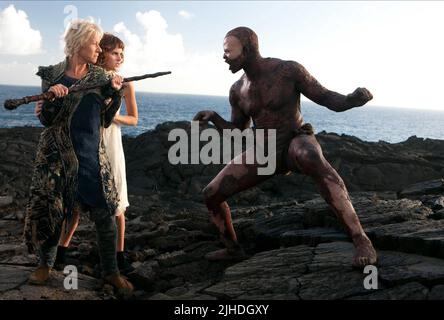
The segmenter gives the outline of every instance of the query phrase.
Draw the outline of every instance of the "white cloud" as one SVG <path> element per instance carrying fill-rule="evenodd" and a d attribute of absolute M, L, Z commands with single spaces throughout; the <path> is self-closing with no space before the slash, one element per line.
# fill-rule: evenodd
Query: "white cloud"
<path fill-rule="evenodd" d="M 138 12 L 136 18 L 144 32 L 140 35 L 130 31 L 122 21 L 114 26 L 114 32 L 120 36 L 125 43 L 125 62 L 121 71 L 124 76 L 130 76 L 161 71 L 172 71 L 171 75 L 154 79 L 141 81 L 136 84 L 136 89 L 140 91 L 218 95 L 227 95 L 231 84 L 240 75 L 232 75 L 228 70 L 228 66 L 222 61 L 222 52 L 191 52 L 185 49 L 183 38 L 181 34 L 170 34 L 167 29 L 169 25 L 159 12 L 152 10 L 144 13 Z"/>
<path fill-rule="evenodd" d="M 178 15 L 187 20 L 192 19 L 194 16 L 195 15 L 185 10 L 182 10 L 178 12 Z"/>
<path fill-rule="evenodd" d="M 182 62 L 184 58 L 184 48 L 182 35 L 178 34 L 174 35 L 168 33 L 167 30 L 168 25 L 163 17 L 156 11 L 152 10 L 145 13 L 137 12 L 136 19 L 143 28 L 144 34 L 140 36 L 131 32 L 122 21 L 114 26 L 114 31 L 123 35 L 127 47 L 126 52 L 127 67 L 133 66 L 137 68 L 142 65 L 146 65 L 160 67 L 167 62 Z"/>
<path fill-rule="evenodd" d="M 24 11 L 15 9 L 14 5 L 11 5 L 0 12 L 0 54 L 27 55 L 37 54 L 41 52 L 42 39 L 40 31 L 32 29 L 27 15 Z"/>

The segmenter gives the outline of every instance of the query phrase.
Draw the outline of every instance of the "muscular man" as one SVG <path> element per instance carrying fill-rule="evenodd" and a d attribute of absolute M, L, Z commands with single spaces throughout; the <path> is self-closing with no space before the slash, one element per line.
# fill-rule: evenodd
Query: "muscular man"
<path fill-rule="evenodd" d="M 224 40 L 224 59 L 233 74 L 242 69 L 246 72 L 234 83 L 230 90 L 229 99 L 231 106 L 231 123 L 212 111 L 200 111 L 193 119 L 204 122 L 212 121 L 219 130 L 236 128 L 243 130 L 249 127 L 251 118 L 255 128 L 276 129 L 276 154 L 277 165 L 275 174 L 291 171 L 298 171 L 313 178 L 321 195 L 331 207 L 350 235 L 356 248 L 356 253 L 353 259 L 353 265 L 359 267 L 376 263 L 377 256 L 372 244 L 363 229 L 354 209 L 343 181 L 335 170 L 324 157 L 321 148 L 314 135 L 311 125 L 304 122 L 300 110 L 300 95 L 302 94 L 318 104 L 322 105 L 333 111 L 340 112 L 363 105 L 373 98 L 371 94 L 366 88 L 358 88 L 347 96 L 325 89 L 300 63 L 272 58 L 264 58 L 260 56 L 257 36 L 250 28 L 238 27 L 228 32 Z M 206 204 L 210 212 L 213 221 L 218 228 L 226 248 L 207 254 L 206 259 L 213 260 L 239 259 L 243 257 L 243 250 L 239 245 L 232 223 L 230 209 L 226 202 L 229 197 L 239 192 L 252 187 L 272 176 L 258 175 L 258 165 L 245 162 L 247 151 L 237 156 L 243 160 L 240 165 L 239 159 L 233 159 L 203 190 Z"/>

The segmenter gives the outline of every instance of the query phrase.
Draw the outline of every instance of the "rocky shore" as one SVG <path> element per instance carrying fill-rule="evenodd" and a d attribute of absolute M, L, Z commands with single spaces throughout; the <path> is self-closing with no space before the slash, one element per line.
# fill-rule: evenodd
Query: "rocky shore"
<path fill-rule="evenodd" d="M 326 157 L 344 179 L 362 224 L 379 252 L 378 290 L 367 290 L 363 284 L 366 274 L 350 267 L 354 251 L 352 243 L 329 208 L 319 196 L 310 178 L 295 173 L 273 177 L 259 186 L 235 196 L 229 202 L 240 241 L 250 257 L 242 262 L 211 263 L 202 258 L 206 253 L 221 247 L 202 200 L 201 190 L 219 171 L 224 165 L 173 165 L 168 162 L 168 150 L 174 142 L 168 140 L 168 133 L 175 128 L 190 129 L 187 121 L 160 124 L 156 129 L 135 137 L 124 137 L 130 207 L 127 212 L 126 246 L 135 271 L 128 276 L 137 288 L 134 299 L 296 299 L 444 299 L 444 141 L 412 137 L 402 143 L 366 142 L 355 137 L 322 132 L 317 135 Z M 116 299 L 111 287 L 101 284 L 94 227 L 87 217 L 82 217 L 68 254 L 69 263 L 77 266 L 79 271 L 79 289 L 68 291 L 63 288 L 63 271 L 54 272 L 48 284 L 42 287 L 27 285 L 27 276 L 36 266 L 36 257 L 25 252 L 21 243 L 25 209 L 35 152 L 41 128 L 23 127 L 0 130 L 0 299 Z"/>

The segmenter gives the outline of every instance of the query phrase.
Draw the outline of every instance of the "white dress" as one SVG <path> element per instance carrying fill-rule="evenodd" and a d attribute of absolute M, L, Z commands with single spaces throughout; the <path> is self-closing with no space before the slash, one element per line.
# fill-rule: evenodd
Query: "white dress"
<path fill-rule="evenodd" d="M 122 138 L 120 125 L 113 122 L 109 127 L 104 129 L 104 139 L 105 149 L 110 162 L 112 174 L 113 174 L 119 198 L 119 204 L 116 210 L 116 216 L 122 214 L 126 209 L 129 205 L 128 199 L 127 188 L 126 174 L 125 159 L 122 142 Z M 120 114 L 120 107 L 116 114 Z"/>

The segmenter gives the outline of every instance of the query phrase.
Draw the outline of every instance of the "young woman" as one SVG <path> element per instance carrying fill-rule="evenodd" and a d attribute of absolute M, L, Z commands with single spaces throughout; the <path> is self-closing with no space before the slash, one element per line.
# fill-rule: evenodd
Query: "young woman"
<path fill-rule="evenodd" d="M 115 212 L 117 225 L 117 261 L 120 272 L 125 274 L 133 270 L 132 266 L 127 260 L 124 254 L 125 212 L 127 207 L 129 206 L 127 190 L 125 162 L 120 125 L 136 126 L 138 121 L 138 113 L 134 86 L 131 82 L 124 85 L 123 96 L 125 101 L 126 115 L 120 115 L 120 107 L 117 112 L 111 125 L 105 129 L 103 138 L 106 152 L 110 161 L 111 169 L 117 189 L 119 198 L 119 204 Z M 111 76 L 115 74 L 124 62 L 124 43 L 117 37 L 109 33 L 105 33 L 100 42 L 100 47 L 102 51 L 99 55 L 96 64 L 106 70 Z M 57 255 L 56 264 L 65 264 L 65 252 L 79 223 L 79 212 L 74 212 L 73 219 L 67 232 L 63 232 L 59 244 Z"/>
<path fill-rule="evenodd" d="M 72 22 L 65 36 L 65 47 L 66 59 L 57 65 L 39 68 L 38 74 L 42 80 L 42 91 L 52 91 L 57 99 L 46 101 L 40 106 L 39 119 L 45 127 L 40 137 L 31 186 L 24 233 L 30 251 L 39 250 L 40 266 L 29 276 L 29 281 L 34 284 L 43 284 L 48 280 L 55 258 L 63 221 L 72 220 L 72 212 L 88 212 L 96 227 L 99 251 L 104 279 L 115 287 L 123 294 L 133 292 L 133 285 L 120 275 L 116 259 L 116 230 L 114 216 L 118 203 L 117 192 L 102 137 L 104 128 L 109 126 L 121 102 L 122 77 L 117 75 L 111 76 L 101 68 L 94 65 L 102 51 L 99 44 L 103 34 L 99 26 L 89 21 L 80 20 Z M 84 87 L 100 84 L 100 88 L 68 94 L 68 88 L 74 85 Z M 111 85 L 102 85 L 111 79 Z M 112 103 L 104 104 L 111 99 Z"/>

